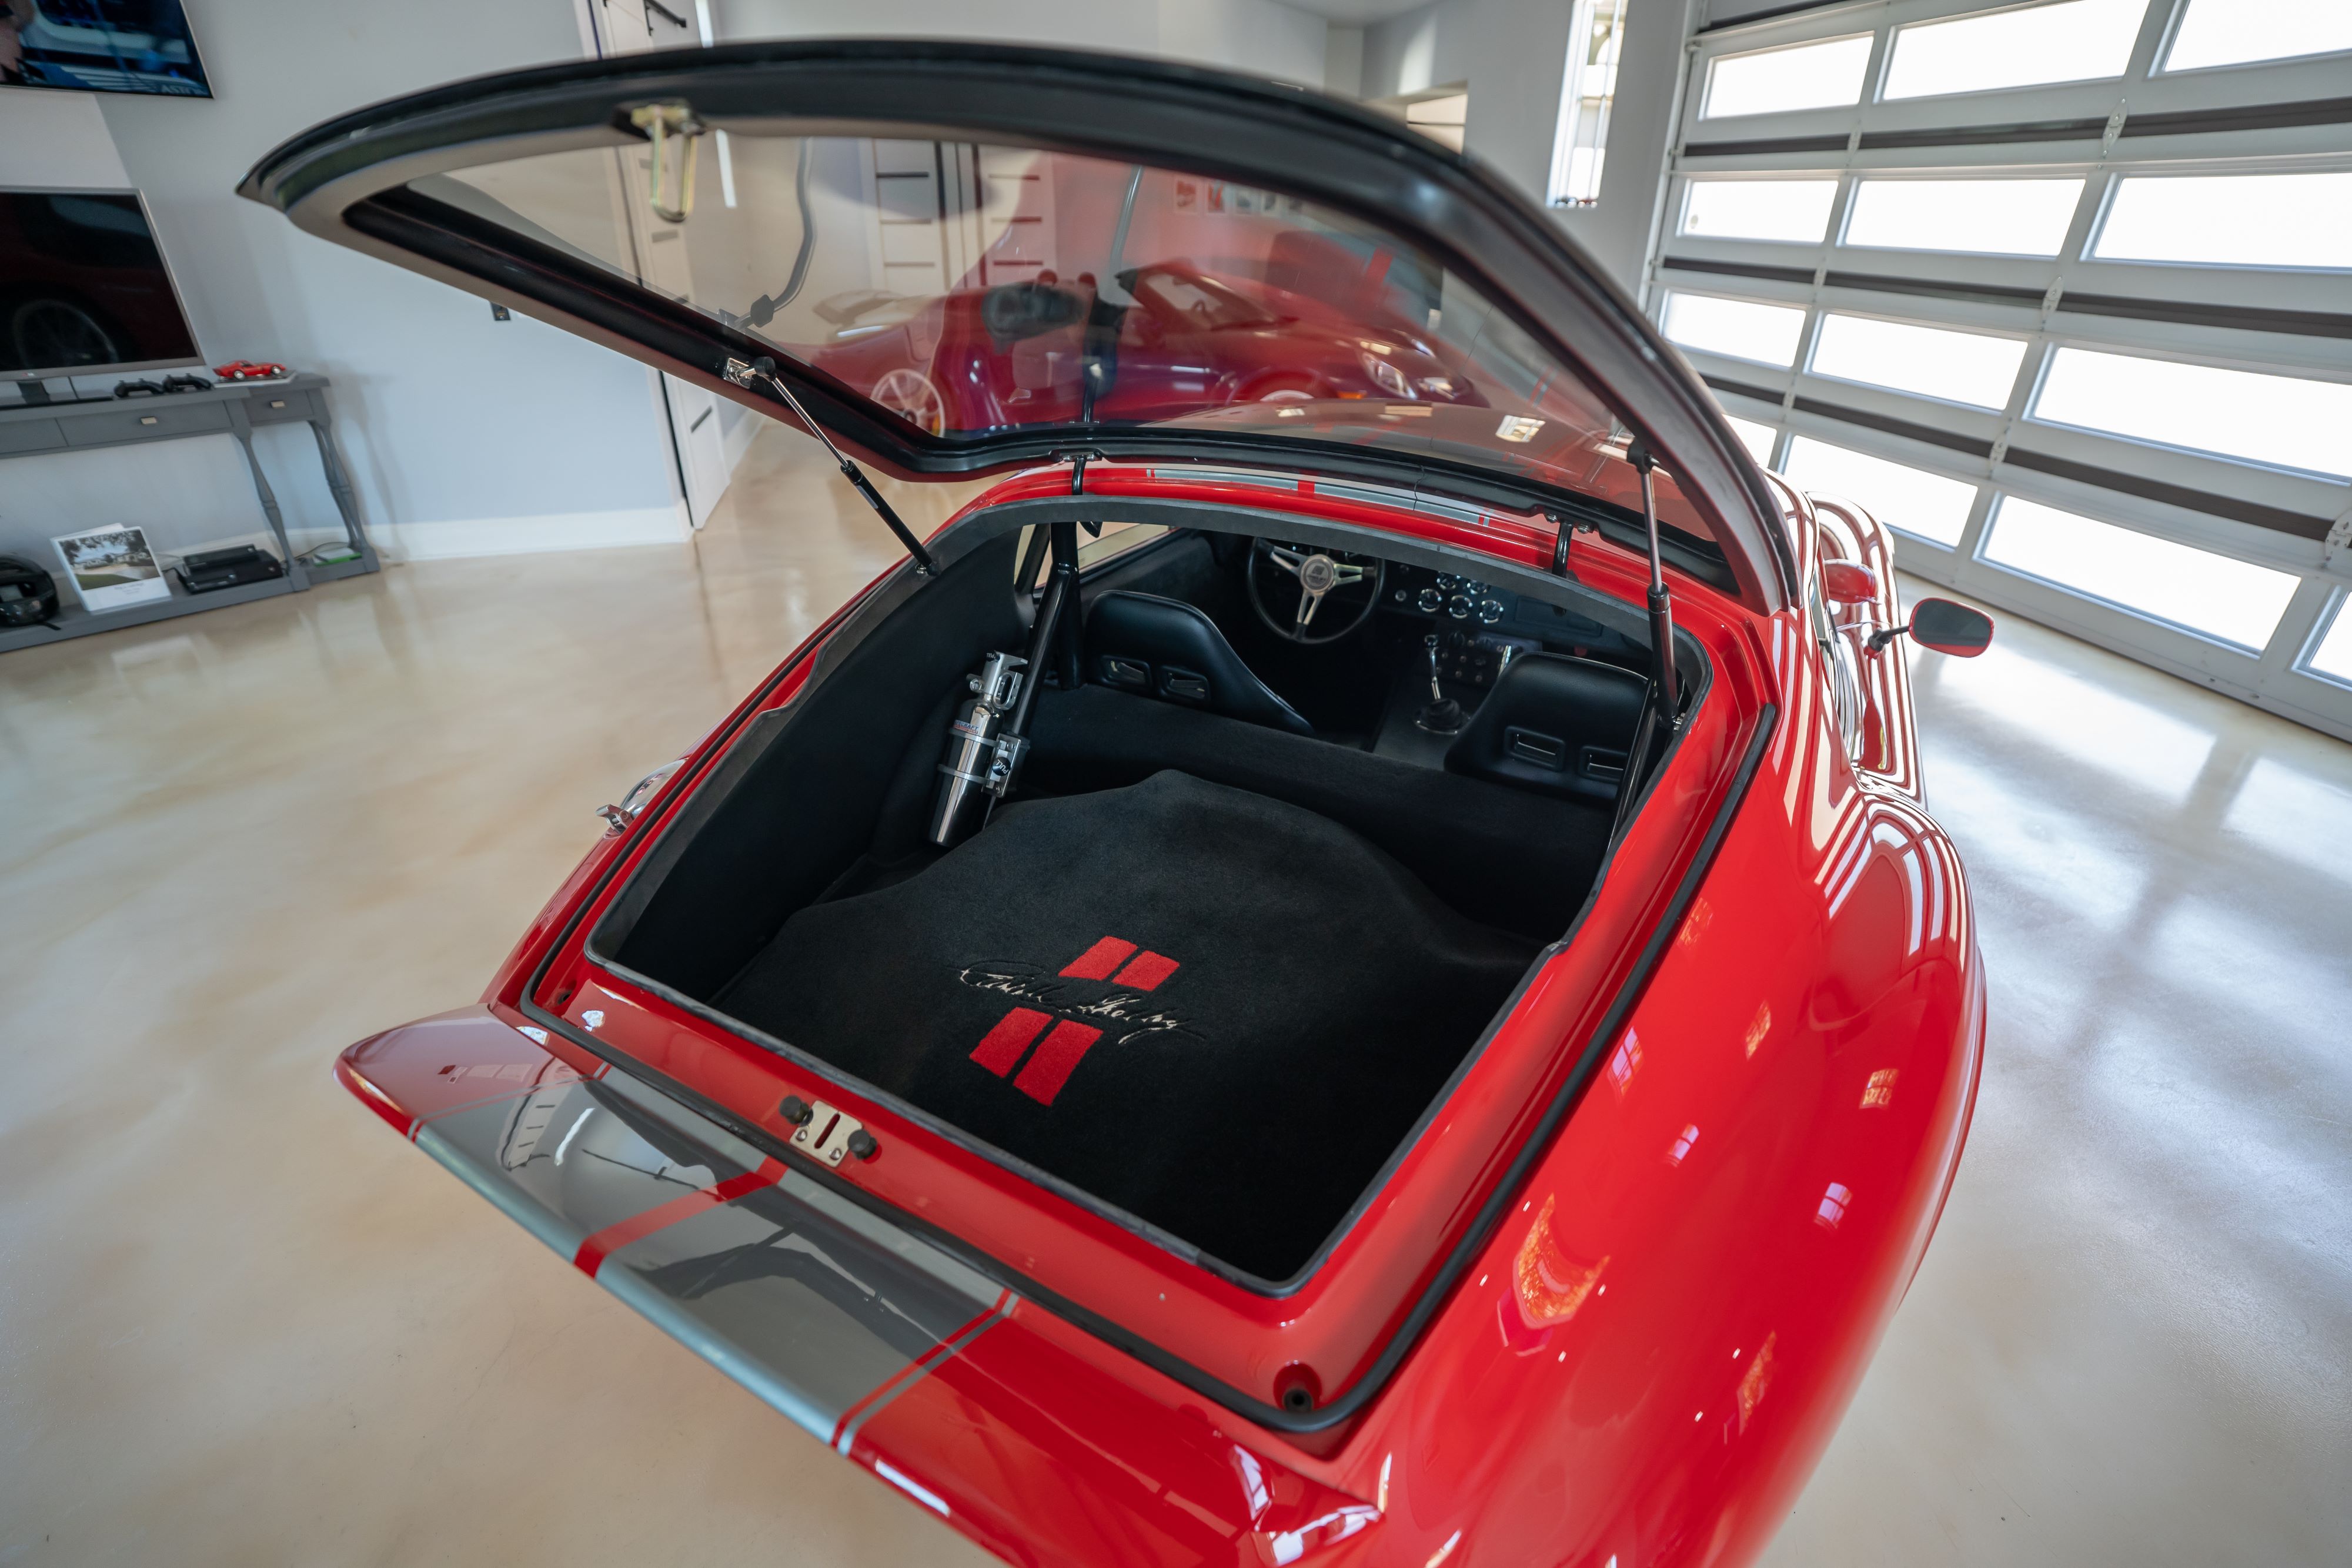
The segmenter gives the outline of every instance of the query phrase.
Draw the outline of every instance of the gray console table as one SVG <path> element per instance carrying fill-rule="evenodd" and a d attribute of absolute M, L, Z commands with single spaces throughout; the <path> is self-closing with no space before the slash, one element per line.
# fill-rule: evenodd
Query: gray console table
<path fill-rule="evenodd" d="M 278 382 L 222 382 L 208 391 L 138 398 L 0 407 L 0 459 L 219 434 L 236 439 L 248 464 L 257 496 L 287 570 L 285 577 L 192 595 L 167 571 L 172 598 L 95 613 L 83 607 L 58 561 L 44 557 L 39 563 L 59 576 L 59 610 L 53 625 L 0 629 L 0 653 L 306 590 L 314 583 L 380 570 L 380 559 L 365 535 L 352 488 L 333 441 L 324 376 L 300 375 Z M 311 427 L 327 482 L 358 559 L 306 566 L 294 556 L 278 504 L 253 450 L 254 428 L 299 422 Z"/>

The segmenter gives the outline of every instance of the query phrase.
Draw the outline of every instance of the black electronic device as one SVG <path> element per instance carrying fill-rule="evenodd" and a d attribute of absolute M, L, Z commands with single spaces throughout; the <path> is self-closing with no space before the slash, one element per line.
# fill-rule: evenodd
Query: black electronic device
<path fill-rule="evenodd" d="M 282 577 L 286 570 L 284 563 L 268 552 L 250 544 L 191 554 L 184 558 L 177 570 L 183 584 L 190 593 L 203 593 Z"/>
<path fill-rule="evenodd" d="M 213 383 L 199 376 L 183 374 L 166 376 L 163 384 L 165 393 L 175 394 L 212 391 Z"/>
<path fill-rule="evenodd" d="M 150 379 L 118 381 L 111 394 L 118 399 L 128 399 L 165 395 L 169 389 L 164 383 Z"/>
<path fill-rule="evenodd" d="M 20 558 L 0 555 L 0 626 L 21 627 L 50 622 L 58 611 L 58 601 L 52 574 L 40 567 Z"/>

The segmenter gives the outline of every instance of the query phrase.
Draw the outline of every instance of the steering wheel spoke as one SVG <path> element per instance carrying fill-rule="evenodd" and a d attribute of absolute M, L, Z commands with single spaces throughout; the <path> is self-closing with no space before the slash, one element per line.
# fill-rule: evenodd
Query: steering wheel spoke
<path fill-rule="evenodd" d="M 1244 576 L 1250 601 L 1263 623 L 1279 636 L 1303 645 L 1326 645 L 1353 633 L 1368 621 L 1376 608 L 1385 571 L 1384 562 L 1340 561 L 1331 554 L 1260 538 L 1254 542 L 1253 560 Z M 1285 619 L 1269 603 L 1269 581 L 1255 565 L 1261 556 L 1277 570 L 1296 580 L 1299 592 L 1291 616 Z M 1342 589 L 1349 591 L 1328 615 L 1320 614 L 1325 600 Z"/>

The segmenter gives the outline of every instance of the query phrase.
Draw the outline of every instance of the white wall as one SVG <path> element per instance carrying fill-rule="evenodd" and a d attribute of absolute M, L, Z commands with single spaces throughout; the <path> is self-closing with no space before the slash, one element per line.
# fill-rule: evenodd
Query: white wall
<path fill-rule="evenodd" d="M 1439 0 L 1365 28 L 1360 95 L 1375 99 L 1463 81 L 1470 91 L 1465 147 L 1538 203 L 1545 198 L 1565 68 L 1572 0 Z M 1658 177 L 1673 127 L 1673 102 L 1688 11 L 1698 0 L 1633 0 L 1630 5 L 1600 200 L 1592 209 L 1555 214 L 1565 228 L 1625 287 L 1637 287 L 1657 197 Z"/>
<path fill-rule="evenodd" d="M 580 56 L 574 0 L 413 0 L 394 7 L 303 0 L 189 0 L 216 97 L 208 100 L 0 90 L 0 183 L 58 183 L 61 170 L 119 154 L 120 172 L 90 183 L 136 185 L 145 193 L 207 360 L 273 359 L 331 376 L 340 440 L 371 531 L 395 554 L 464 554 L 682 538 L 673 461 L 655 415 L 646 369 L 521 317 L 499 324 L 480 299 L 301 234 L 281 216 L 232 194 L 244 172 L 272 146 L 318 120 L 387 97 L 475 73 Z M 180 534 L 156 542 L 178 549 L 259 528 L 258 506 L 234 445 L 226 439 L 9 462 L 0 534 L 64 531 L 106 520 L 167 517 Z M 263 456 L 292 525 L 324 528 L 335 518 L 304 433 L 268 431 Z"/>
<path fill-rule="evenodd" d="M 97 187 L 124 187 L 131 183 L 92 94 L 32 89 L 0 89 L 0 183 Z"/>
<path fill-rule="evenodd" d="M 1239 70 L 1318 89 L 1325 85 L 1327 24 L 1323 19 L 1271 0 L 997 0 L 982 8 L 964 0 L 712 0 L 716 36 L 723 41 L 781 37 L 889 36 L 972 37 L 1161 56 Z"/>

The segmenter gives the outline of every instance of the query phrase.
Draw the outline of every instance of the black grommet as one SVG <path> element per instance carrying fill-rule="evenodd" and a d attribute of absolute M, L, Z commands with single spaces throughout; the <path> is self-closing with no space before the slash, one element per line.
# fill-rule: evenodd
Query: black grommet
<path fill-rule="evenodd" d="M 878 1142 L 870 1133 L 861 1128 L 849 1135 L 845 1142 L 848 1152 L 861 1160 L 871 1160 L 878 1151 Z"/>
<path fill-rule="evenodd" d="M 780 1104 L 780 1113 L 787 1123 L 796 1125 L 803 1125 L 808 1123 L 813 1113 L 808 1103 L 796 1095 L 787 1095 Z"/>
<path fill-rule="evenodd" d="M 1312 1393 L 1303 1385 L 1294 1385 L 1283 1393 L 1282 1401 L 1284 1407 L 1292 1413 L 1303 1414 L 1312 1409 L 1314 1401 Z"/>

